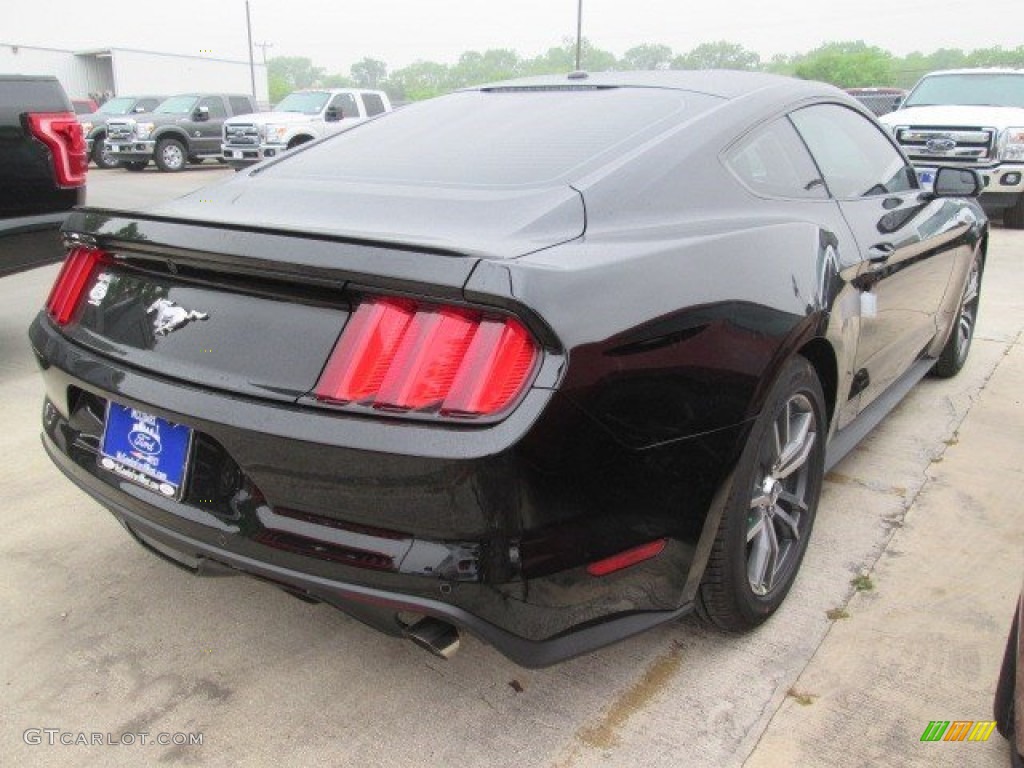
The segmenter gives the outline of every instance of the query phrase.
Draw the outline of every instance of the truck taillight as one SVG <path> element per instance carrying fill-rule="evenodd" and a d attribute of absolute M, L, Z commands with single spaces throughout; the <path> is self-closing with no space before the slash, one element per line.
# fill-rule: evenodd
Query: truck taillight
<path fill-rule="evenodd" d="M 67 257 L 46 301 L 46 311 L 53 321 L 62 326 L 69 323 L 84 293 L 97 269 L 108 260 L 107 254 L 99 250 L 85 247 L 72 249 Z"/>
<path fill-rule="evenodd" d="M 539 358 L 539 348 L 525 327 L 515 318 L 489 314 L 473 309 L 422 304 L 407 299 L 377 297 L 360 302 L 335 347 L 313 393 L 324 403 L 355 404 L 383 411 L 433 413 L 453 419 L 470 419 L 498 414 L 510 406 L 524 391 Z"/>
<path fill-rule="evenodd" d="M 58 185 L 64 188 L 80 187 L 85 184 L 88 160 L 85 140 L 81 128 L 74 114 L 69 113 L 30 113 L 26 115 L 27 126 L 32 135 L 46 145 L 50 151 Z"/>

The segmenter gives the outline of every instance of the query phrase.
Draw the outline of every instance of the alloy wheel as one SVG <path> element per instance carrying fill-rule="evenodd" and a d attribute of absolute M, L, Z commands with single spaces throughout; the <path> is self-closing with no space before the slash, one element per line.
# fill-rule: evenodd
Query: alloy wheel
<path fill-rule="evenodd" d="M 806 395 L 798 393 L 790 397 L 778 414 L 762 445 L 759 466 L 747 516 L 747 580 L 754 595 L 766 596 L 780 583 L 786 581 L 785 574 L 794 568 L 802 550 L 801 543 L 807 532 L 809 479 L 811 468 L 808 461 L 818 437 L 818 427 L 814 407 Z"/>

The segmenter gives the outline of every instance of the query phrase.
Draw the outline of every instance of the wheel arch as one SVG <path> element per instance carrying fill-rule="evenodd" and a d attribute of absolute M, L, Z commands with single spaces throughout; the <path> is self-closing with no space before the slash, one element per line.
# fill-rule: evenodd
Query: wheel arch
<path fill-rule="evenodd" d="M 797 354 L 808 360 L 816 372 L 825 397 L 826 415 L 827 422 L 830 426 L 835 414 L 838 392 L 838 364 L 835 351 L 830 343 L 824 338 L 816 337 L 805 343 L 797 350 Z"/>
<path fill-rule="evenodd" d="M 315 137 L 306 133 L 300 133 L 290 139 L 287 148 L 291 149 L 314 140 Z"/>

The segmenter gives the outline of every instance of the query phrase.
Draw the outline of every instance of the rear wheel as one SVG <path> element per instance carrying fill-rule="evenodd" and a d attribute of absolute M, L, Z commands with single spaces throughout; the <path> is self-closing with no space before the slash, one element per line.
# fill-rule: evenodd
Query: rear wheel
<path fill-rule="evenodd" d="M 1014 205 L 1004 210 L 1003 217 L 1003 223 L 1007 228 L 1016 229 L 1024 229 L 1024 192 L 1017 199 Z"/>
<path fill-rule="evenodd" d="M 165 172 L 178 172 L 184 169 L 187 163 L 187 155 L 185 147 L 179 139 L 165 138 L 158 142 L 155 149 L 155 161 L 158 168 Z"/>
<path fill-rule="evenodd" d="M 969 353 L 977 318 L 980 299 L 980 288 L 982 269 L 982 260 L 980 252 L 976 252 L 973 259 L 960 303 L 955 325 L 939 357 L 931 371 L 933 375 L 942 378 L 949 378 L 956 375 L 963 368 Z"/>
<path fill-rule="evenodd" d="M 105 136 L 99 135 L 94 140 L 91 158 L 98 168 L 103 169 L 112 169 L 119 166 L 120 162 L 111 155 L 105 146 Z"/>
<path fill-rule="evenodd" d="M 143 161 L 125 161 L 121 163 L 121 167 L 122 167 L 129 171 L 135 172 L 139 172 L 143 170 L 147 167 L 149 160 L 145 160 Z"/>
<path fill-rule="evenodd" d="M 778 609 L 793 583 L 807 547 L 822 484 L 826 427 L 824 397 L 816 372 L 805 358 L 797 356 L 789 361 L 774 384 L 760 416 L 756 420 L 733 479 L 698 598 L 700 614 L 720 628 L 731 631 L 745 631 L 760 625 Z"/>

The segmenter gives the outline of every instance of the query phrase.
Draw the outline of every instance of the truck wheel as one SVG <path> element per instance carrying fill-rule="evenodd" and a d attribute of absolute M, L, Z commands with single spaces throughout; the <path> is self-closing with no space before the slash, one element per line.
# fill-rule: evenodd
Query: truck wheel
<path fill-rule="evenodd" d="M 111 169 L 119 167 L 120 162 L 110 155 L 105 146 L 105 136 L 101 134 L 94 139 L 92 154 L 92 159 L 98 168 L 103 169 Z"/>
<path fill-rule="evenodd" d="M 779 607 L 794 581 L 805 552 L 810 535 L 822 485 L 827 427 L 824 396 L 815 370 L 805 358 L 797 356 L 788 361 L 769 392 L 763 410 L 755 422 L 742 455 L 733 474 L 721 520 L 699 591 L 697 608 L 700 615 L 723 630 L 739 632 L 752 629 L 767 619 Z"/>
<path fill-rule="evenodd" d="M 154 158 L 157 166 L 163 172 L 178 172 L 184 169 L 187 163 L 187 155 L 185 147 L 179 139 L 166 138 L 159 141 L 156 145 Z"/>
<path fill-rule="evenodd" d="M 1024 192 L 1017 199 L 1015 204 L 1009 208 L 1005 209 L 1003 215 L 1003 222 L 1006 227 L 1012 229 L 1024 229 Z"/>
<path fill-rule="evenodd" d="M 122 167 L 129 171 L 136 172 L 141 172 L 148 166 L 148 159 L 143 161 L 126 161 L 120 164 Z"/>

